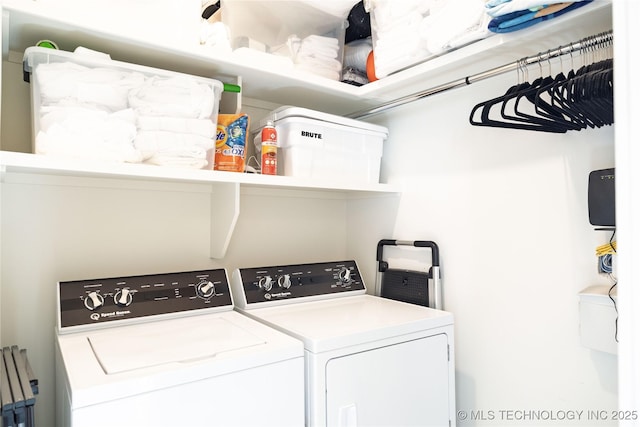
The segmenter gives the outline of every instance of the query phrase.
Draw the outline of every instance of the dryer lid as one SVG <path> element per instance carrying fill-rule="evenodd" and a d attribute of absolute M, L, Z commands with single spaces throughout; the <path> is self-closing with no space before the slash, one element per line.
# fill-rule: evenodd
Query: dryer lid
<path fill-rule="evenodd" d="M 101 331 L 88 335 L 87 339 L 98 362 L 107 375 L 114 374 L 172 363 L 189 362 L 217 357 L 224 353 L 265 344 L 263 339 L 237 326 L 223 318 L 206 318 L 206 327 L 191 327 L 183 322 L 167 322 L 160 327 L 156 324 L 144 324 Z"/>
<path fill-rule="evenodd" d="M 402 336 L 417 334 L 424 336 L 433 334 L 439 328 L 453 325 L 453 315 L 447 312 L 370 295 L 357 295 L 346 297 L 306 302 L 247 310 L 246 314 L 251 316 L 302 341 L 306 350 L 312 353 L 318 353 L 372 343 L 376 343 Z"/>

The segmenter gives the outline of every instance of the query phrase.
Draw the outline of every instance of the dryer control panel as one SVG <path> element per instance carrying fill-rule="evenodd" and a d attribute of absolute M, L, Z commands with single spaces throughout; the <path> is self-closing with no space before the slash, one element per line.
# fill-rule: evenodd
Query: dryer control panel
<path fill-rule="evenodd" d="M 196 310 L 217 308 L 221 310 L 227 309 L 231 310 L 233 306 L 225 269 L 206 270 L 161 274 L 58 282 L 58 323 L 60 331 L 68 327 L 96 325 L 109 322 L 139 319 L 161 315 L 175 315 Z"/>
<path fill-rule="evenodd" d="M 298 302 L 302 299 L 315 299 L 345 296 L 365 293 L 366 288 L 354 260 L 346 261 L 249 268 L 236 269 L 232 278 L 232 289 L 236 304 L 241 308 L 247 308 L 252 304 L 263 303 L 283 303 L 294 300 Z"/>

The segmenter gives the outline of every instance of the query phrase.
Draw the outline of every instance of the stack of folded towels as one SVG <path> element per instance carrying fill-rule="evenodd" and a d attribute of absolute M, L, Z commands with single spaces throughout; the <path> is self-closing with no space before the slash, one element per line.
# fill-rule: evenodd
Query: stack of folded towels
<path fill-rule="evenodd" d="M 400 2 L 386 1 L 377 1 L 372 11 L 372 19 L 376 36 L 375 45 L 375 57 L 377 66 L 399 62 L 403 64 L 411 64 L 414 58 L 417 60 L 431 56 L 423 40 L 419 36 L 420 26 L 424 17 L 428 15 L 433 1 L 408 0 Z M 376 74 L 381 74 L 377 68 Z M 398 66 L 393 68 L 402 68 Z"/>
<path fill-rule="evenodd" d="M 289 37 L 288 42 L 296 68 L 307 71 L 335 80 L 340 80 L 342 69 L 342 58 L 339 56 L 341 52 L 340 42 L 337 38 L 317 35 L 311 35 L 301 39 L 294 36 Z"/>
<path fill-rule="evenodd" d="M 376 37 L 375 48 L 376 72 L 381 71 L 382 76 L 387 74 L 386 69 L 392 72 L 483 38 L 490 34 L 487 28 L 488 19 L 485 10 L 485 0 L 410 0 L 399 2 L 376 0 L 371 13 Z"/>
<path fill-rule="evenodd" d="M 379 78 L 428 59 L 487 37 L 492 33 L 503 33 L 515 31 L 559 16 L 592 2 L 594 0 L 577 0 L 573 1 L 559 0 L 405 0 L 401 1 L 385 0 L 369 0 L 364 2 L 371 14 L 371 22 L 374 41 L 375 71 Z"/>
<path fill-rule="evenodd" d="M 444 1 L 435 1 L 430 8 L 429 15 L 422 20 L 420 27 L 420 37 L 426 41 L 426 47 L 431 54 L 438 55 L 484 38 L 490 34 L 487 28 L 489 19 L 484 10 L 484 0 L 448 0 Z"/>
<path fill-rule="evenodd" d="M 142 86 L 129 91 L 129 104 L 137 113 L 138 132 L 134 142 L 135 149 L 139 150 L 146 162 L 159 165 L 188 167 L 199 169 L 207 166 L 207 152 L 213 150 L 216 125 L 210 118 L 214 108 L 214 92 L 206 85 L 185 77 L 173 77 L 169 78 L 151 77 Z"/>
<path fill-rule="evenodd" d="M 211 119 L 215 105 L 215 94 L 212 86 L 188 76 L 178 75 L 174 77 L 146 76 L 139 72 L 105 68 L 92 68 L 69 62 L 39 64 L 34 73 L 40 89 L 40 127 L 35 143 L 37 153 L 60 157 L 103 161 L 137 163 L 142 162 L 161 165 L 200 168 L 207 167 L 207 157 L 214 148 L 215 124 Z"/>
<path fill-rule="evenodd" d="M 578 0 L 570 2 L 554 0 L 488 0 L 486 4 L 486 10 L 488 15 L 492 18 L 488 26 L 489 30 L 495 33 L 504 33 L 511 32 L 528 27 L 543 21 L 548 20 L 590 3 L 593 0 Z"/>

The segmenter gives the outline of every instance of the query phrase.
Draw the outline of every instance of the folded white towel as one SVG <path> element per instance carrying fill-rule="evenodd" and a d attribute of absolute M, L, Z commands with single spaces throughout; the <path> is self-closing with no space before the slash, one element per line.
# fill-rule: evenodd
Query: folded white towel
<path fill-rule="evenodd" d="M 387 62 L 392 61 L 396 58 L 416 58 L 430 56 L 432 55 L 427 48 L 425 40 L 419 37 L 418 29 L 416 27 L 415 32 L 397 31 L 393 33 L 393 37 L 387 37 L 377 41 L 375 46 L 374 53 L 376 61 L 376 66 L 381 65 Z"/>
<path fill-rule="evenodd" d="M 217 126 L 211 119 L 198 119 L 152 116 L 137 116 L 137 126 L 139 130 L 152 131 L 163 131 L 194 134 L 209 138 L 213 138 L 216 134 Z"/>
<path fill-rule="evenodd" d="M 329 79 L 336 80 L 340 80 L 341 76 L 341 72 L 328 68 L 323 67 L 319 67 L 303 63 L 299 63 L 301 64 L 296 64 L 296 69 L 315 74 Z"/>
<path fill-rule="evenodd" d="M 377 24 L 376 33 L 376 38 L 384 37 L 384 34 L 400 30 L 406 30 L 410 27 L 414 28 L 420 25 L 424 16 L 424 15 L 416 11 L 400 16 L 392 20 L 382 20 Z"/>
<path fill-rule="evenodd" d="M 433 0 L 404 0 L 400 1 L 376 2 L 375 6 L 371 12 L 373 20 L 380 30 L 380 25 L 392 24 L 395 21 L 403 18 L 412 13 L 417 13 L 424 16 L 432 6 Z"/>
<path fill-rule="evenodd" d="M 99 144 L 87 144 L 83 140 L 64 138 L 58 138 L 53 134 L 46 134 L 40 131 L 36 138 L 36 153 L 56 158 L 118 163 L 128 162 L 129 163 L 138 163 L 142 161 L 142 157 L 131 146 L 123 145 Z"/>
<path fill-rule="evenodd" d="M 334 47 L 318 46 L 311 44 L 307 43 L 303 43 L 298 51 L 297 57 L 303 55 L 333 59 L 338 57 L 339 48 L 338 46 Z"/>
<path fill-rule="evenodd" d="M 100 60 L 111 60 L 111 56 L 109 54 L 99 51 L 81 46 L 79 46 L 74 49 L 74 54 L 79 57 L 88 58 L 94 58 Z"/>
<path fill-rule="evenodd" d="M 133 147 L 133 141 L 136 135 L 136 129 L 133 124 L 114 115 L 98 111 L 92 112 L 84 110 L 81 114 L 67 114 L 63 120 L 56 121 L 43 116 L 43 121 L 48 123 L 46 131 L 39 131 L 36 137 L 36 153 L 45 155 L 84 159 L 136 163 L 142 161 L 141 153 Z"/>
<path fill-rule="evenodd" d="M 141 131 L 137 133 L 134 143 L 135 148 L 139 150 L 144 158 L 147 159 L 158 154 L 169 154 L 173 156 L 201 158 L 205 159 L 207 150 L 214 149 L 215 144 L 213 138 L 208 138 L 193 134 L 189 134 L 161 131 Z"/>
<path fill-rule="evenodd" d="M 341 62 L 336 59 L 330 58 L 311 56 L 313 55 L 299 55 L 296 59 L 296 65 L 303 64 L 330 69 L 337 71 L 342 71 L 342 66 Z"/>
<path fill-rule="evenodd" d="M 301 40 L 294 35 L 289 37 L 288 44 L 292 52 L 296 69 L 306 71 L 329 78 L 333 80 L 340 80 L 342 71 L 342 61 L 338 59 L 340 48 L 340 43 L 336 38 L 314 35 L 309 36 Z"/>
<path fill-rule="evenodd" d="M 148 79 L 144 85 L 129 92 L 129 105 L 133 108 L 142 116 L 167 116 L 202 119 L 208 118 L 212 115 L 215 102 L 215 94 L 212 86 L 198 81 L 187 76 L 163 77 L 154 76 Z"/>
<path fill-rule="evenodd" d="M 47 115 L 43 116 L 42 122 L 47 124 L 43 128 L 47 134 L 53 135 L 55 133 L 61 140 L 66 136 L 72 139 L 77 138 L 86 141 L 87 145 L 94 143 L 111 143 L 118 144 L 123 142 L 129 144 L 131 144 L 136 135 L 136 126 L 127 120 L 123 120 L 120 115 L 101 111 L 83 109 L 67 114 L 58 110 L 49 114 L 59 116 L 56 118 L 52 118 Z"/>
<path fill-rule="evenodd" d="M 387 48 L 392 49 L 401 54 L 415 45 L 418 45 L 421 41 L 419 34 L 420 25 L 414 25 L 410 26 L 400 27 L 392 31 L 384 33 L 376 40 L 375 49 L 383 49 Z"/>
<path fill-rule="evenodd" d="M 478 39 L 489 35 L 487 16 L 484 6 L 484 0 L 449 0 L 447 4 L 441 8 L 435 13 L 425 18 L 420 27 L 419 34 L 422 39 L 426 41 L 428 50 L 434 54 L 439 54 L 456 47 L 455 43 L 459 43 L 464 40 L 474 41 L 473 33 Z M 479 28 L 486 20 L 486 24 L 483 28 Z M 467 34 L 467 39 L 462 37 Z"/>
<path fill-rule="evenodd" d="M 488 27 L 491 17 L 485 13 L 475 26 L 471 26 L 464 32 L 454 37 L 447 42 L 446 47 L 448 49 L 454 49 L 485 38 L 492 34 Z"/>
<path fill-rule="evenodd" d="M 104 107 L 110 111 L 116 111 L 127 107 L 127 96 L 130 89 L 143 84 L 145 78 L 141 73 L 104 68 L 90 68 L 69 62 L 42 64 L 36 67 L 35 74 L 39 86 L 41 101 L 41 105 L 49 105 L 61 103 L 68 105 L 92 105 Z"/>
<path fill-rule="evenodd" d="M 131 109 L 126 109 L 111 113 L 103 110 L 92 108 L 76 106 L 53 105 L 55 106 L 45 106 L 40 109 L 40 131 L 46 132 L 52 125 L 57 124 L 67 126 L 71 126 L 73 122 L 78 122 L 84 128 L 86 124 L 93 125 L 95 121 L 118 120 L 118 123 L 123 122 L 129 124 L 128 129 L 135 129 L 136 119 L 136 113 Z M 102 127 L 95 130 L 99 132 Z M 135 132 L 131 139 L 135 136 Z"/>
<path fill-rule="evenodd" d="M 42 64 L 37 66 L 34 73 L 40 92 L 41 101 L 45 106 L 49 103 L 54 103 L 61 99 L 74 96 L 78 77 L 81 73 L 90 69 L 75 63 L 66 62 L 61 63 L 52 63 Z"/>
<path fill-rule="evenodd" d="M 119 87 L 113 84 L 105 83 L 78 82 L 76 90 L 76 96 L 80 104 L 85 105 L 98 105 L 107 107 L 111 111 L 117 111 L 127 108 L 127 102 L 128 88 Z"/>
<path fill-rule="evenodd" d="M 303 39 L 304 43 L 313 44 L 311 45 L 318 46 L 333 47 L 337 49 L 339 46 L 339 42 L 337 38 L 317 35 L 310 35 Z"/>

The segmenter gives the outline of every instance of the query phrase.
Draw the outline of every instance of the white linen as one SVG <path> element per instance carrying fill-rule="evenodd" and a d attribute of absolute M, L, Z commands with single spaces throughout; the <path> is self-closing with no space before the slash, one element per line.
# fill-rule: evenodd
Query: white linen
<path fill-rule="evenodd" d="M 143 116 L 137 116 L 137 126 L 139 130 L 152 131 L 165 131 L 181 133 L 186 133 L 198 135 L 209 138 L 213 138 L 216 134 L 217 126 L 211 119 L 195 119 L 175 117 Z"/>
<path fill-rule="evenodd" d="M 467 43 L 481 39 L 489 35 L 488 24 L 490 19 L 484 8 L 484 0 L 450 0 L 435 12 L 424 18 L 420 26 L 419 36 L 426 41 L 427 49 L 436 55 L 461 46 Z"/>
<path fill-rule="evenodd" d="M 339 57 L 340 49 L 340 42 L 335 38 L 316 35 L 311 35 L 301 40 L 294 36 L 290 36 L 288 44 L 293 50 L 294 63 L 296 68 L 314 73 L 328 78 L 334 80 L 340 80 L 342 72 L 342 63 Z"/>
<path fill-rule="evenodd" d="M 189 78 L 180 76 L 172 77 L 162 77 L 152 76 L 144 84 L 131 90 L 128 97 L 129 105 L 141 115 L 148 116 L 166 116 L 205 119 L 212 115 L 215 102 L 215 95 L 212 87 Z"/>
<path fill-rule="evenodd" d="M 92 68 L 69 61 L 39 64 L 35 71 L 40 97 L 38 131 L 35 142 L 37 153 L 61 157 L 118 162 L 141 162 L 145 160 L 149 163 L 185 167 L 203 168 L 207 165 L 207 153 L 214 148 L 216 122 L 211 120 L 217 100 L 212 86 L 204 81 L 184 75 L 168 76 L 148 76 L 136 71 L 102 67 Z"/>

